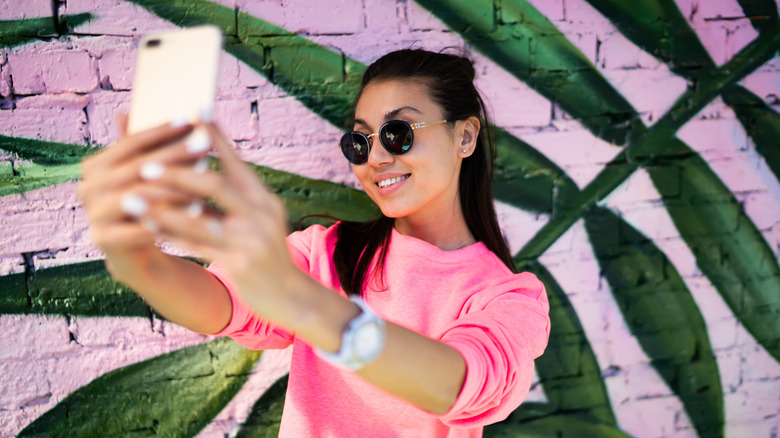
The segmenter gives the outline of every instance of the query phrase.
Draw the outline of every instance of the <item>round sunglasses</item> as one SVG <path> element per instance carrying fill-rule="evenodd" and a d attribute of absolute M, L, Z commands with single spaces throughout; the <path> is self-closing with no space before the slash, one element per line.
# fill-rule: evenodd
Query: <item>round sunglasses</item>
<path fill-rule="evenodd" d="M 381 126 L 378 132 L 367 135 L 357 131 L 348 132 L 342 136 L 339 145 L 342 152 L 349 162 L 353 164 L 359 165 L 367 162 L 371 146 L 372 138 L 378 136 L 381 144 L 388 152 L 394 155 L 400 155 L 404 154 L 410 150 L 413 144 L 414 135 L 413 130 L 456 121 L 459 119 L 446 119 L 435 122 L 423 122 L 410 124 L 401 120 L 392 120 L 385 123 Z"/>

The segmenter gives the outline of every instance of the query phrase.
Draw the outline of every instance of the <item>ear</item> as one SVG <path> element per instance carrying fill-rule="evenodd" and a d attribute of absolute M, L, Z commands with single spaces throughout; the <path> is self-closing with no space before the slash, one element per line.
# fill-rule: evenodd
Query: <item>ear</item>
<path fill-rule="evenodd" d="M 460 158 L 465 158 L 471 155 L 474 151 L 481 126 L 478 118 L 474 116 L 471 116 L 466 119 L 458 122 L 461 125 L 459 130 L 460 134 L 460 143 L 458 146 L 457 153 Z"/>

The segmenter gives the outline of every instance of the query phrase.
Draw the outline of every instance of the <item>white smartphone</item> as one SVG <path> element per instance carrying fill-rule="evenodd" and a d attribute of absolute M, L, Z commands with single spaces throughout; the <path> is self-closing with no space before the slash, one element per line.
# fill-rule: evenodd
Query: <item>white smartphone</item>
<path fill-rule="evenodd" d="M 177 120 L 182 121 L 193 122 L 200 118 L 209 118 L 213 114 L 219 57 L 222 44 L 222 36 L 219 28 L 212 26 L 199 26 L 186 29 L 147 35 L 140 40 L 136 62 L 127 133 L 134 133 Z"/>

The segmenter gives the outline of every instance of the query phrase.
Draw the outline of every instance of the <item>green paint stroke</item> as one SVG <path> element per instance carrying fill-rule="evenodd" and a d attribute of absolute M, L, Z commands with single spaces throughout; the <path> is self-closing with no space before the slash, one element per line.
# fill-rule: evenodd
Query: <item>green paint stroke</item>
<path fill-rule="evenodd" d="M 586 228 L 603 275 L 607 280 L 627 325 L 651 360 L 652 365 L 682 402 L 689 417 L 700 436 L 717 437 L 723 436 L 724 419 L 723 396 L 718 370 L 703 318 L 690 292 L 676 270 L 663 253 L 650 240 L 606 208 L 593 208 L 585 217 Z"/>
<path fill-rule="evenodd" d="M 0 135 L 0 149 L 10 152 L 32 163 L 8 163 L 0 164 L 0 196 L 23 193 L 28 191 L 69 181 L 78 179 L 80 175 L 79 163 L 86 156 L 98 149 L 82 145 L 60 143 Z"/>
<path fill-rule="evenodd" d="M 44 17 L 20 20 L 14 20 L 0 21 L 0 48 L 7 47 L 12 47 L 23 44 L 30 41 L 42 38 L 55 36 L 59 34 L 56 24 L 56 18 L 52 16 L 50 17 Z M 58 17 L 71 28 L 78 26 L 92 19 L 93 15 L 89 13 L 83 13 Z"/>
<path fill-rule="evenodd" d="M 272 385 L 254 405 L 249 416 L 241 426 L 236 438 L 274 438 L 278 437 L 281 420 L 288 382 L 288 375 L 285 375 Z"/>
<path fill-rule="evenodd" d="M 735 85 L 724 90 L 722 95 L 724 102 L 734 110 L 740 122 L 754 142 L 757 151 L 765 160 L 767 164 L 776 177 L 780 180 L 780 146 L 777 141 L 780 137 L 780 115 L 772 109 L 760 98 L 741 86 Z"/>
<path fill-rule="evenodd" d="M 674 160 L 661 161 L 655 166 L 648 168 L 649 174 L 660 193 L 675 225 L 695 256 L 698 266 L 716 288 L 739 320 L 751 334 L 776 360 L 780 361 L 780 271 L 777 258 L 758 230 L 746 215 L 732 193 L 712 173 L 707 163 L 699 155 L 694 154 Z M 682 149 L 684 145 L 677 139 L 677 146 Z"/>
<path fill-rule="evenodd" d="M 182 349 L 110 372 L 74 392 L 23 430 L 19 436 L 68 436 L 83 437 L 106 436 L 164 436 L 193 437 L 210 422 L 236 394 L 246 381 L 248 374 L 261 355 L 262 351 L 250 351 L 228 339 L 222 338 L 209 343 Z"/>
<path fill-rule="evenodd" d="M 548 438 L 552 437 L 573 438 L 631 438 L 631 436 L 611 425 L 599 423 L 588 419 L 581 419 L 565 415 L 555 415 L 539 418 L 531 421 L 517 422 L 511 420 L 484 427 L 484 438 Z"/>
<path fill-rule="evenodd" d="M 536 369 L 549 403 L 559 412 L 570 414 L 585 414 L 605 425 L 618 426 L 611 405 L 601 374 L 600 368 L 575 311 L 565 293 L 554 278 L 544 266 L 536 261 L 526 266 L 527 270 L 535 274 L 545 286 L 550 303 L 551 331 L 548 344 L 544 354 L 535 361 Z M 525 403 L 519 408 L 524 409 Z"/>
<path fill-rule="evenodd" d="M 636 118 L 636 113 L 629 103 L 614 89 L 595 67 L 547 18 L 525 1 L 517 0 L 507 0 L 499 3 L 491 0 L 418 0 L 420 4 L 462 35 L 469 43 L 512 74 L 561 107 L 596 135 L 611 143 L 621 145 L 626 142 Z M 494 4 L 500 4 L 499 8 L 494 11 Z"/>
<path fill-rule="evenodd" d="M 224 49 L 258 72 L 264 75 L 273 83 L 333 124 L 341 129 L 351 126 L 352 98 L 356 94 L 365 66 L 339 53 L 334 52 L 272 24 L 242 12 L 203 0 L 182 1 L 130 0 L 162 18 L 182 27 L 206 24 L 212 24 L 222 28 L 225 34 L 233 37 L 226 40 Z"/>
<path fill-rule="evenodd" d="M 0 314 L 39 314 L 93 316 L 147 317 L 151 316 L 151 309 L 134 293 L 128 288 L 115 282 L 105 270 L 103 260 L 36 270 L 30 274 L 12 274 L 0 277 Z"/>
<path fill-rule="evenodd" d="M 253 165 L 256 174 L 284 201 L 290 221 L 293 225 L 308 215 L 327 215 L 343 220 L 366 221 L 375 217 L 379 211 L 377 207 L 364 192 L 331 182 L 306 178 L 301 176 L 265 167 Z"/>
<path fill-rule="evenodd" d="M 613 23 L 629 40 L 669 66 L 673 72 L 687 78 L 694 78 L 703 74 L 709 74 L 716 66 L 673 0 L 636 0 L 629 2 L 617 0 L 586 0 Z"/>
<path fill-rule="evenodd" d="M 778 23 L 778 7 L 774 0 L 737 0 L 746 16 L 749 18 L 753 27 L 760 32 L 763 32 L 777 27 Z"/>

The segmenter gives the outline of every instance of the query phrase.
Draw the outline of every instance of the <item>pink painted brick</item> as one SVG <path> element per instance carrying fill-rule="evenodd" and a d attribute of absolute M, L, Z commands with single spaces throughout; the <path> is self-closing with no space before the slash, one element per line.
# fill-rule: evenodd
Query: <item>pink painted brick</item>
<path fill-rule="evenodd" d="M 252 139 L 257 135 L 257 115 L 251 112 L 251 108 L 252 102 L 248 100 L 219 100 L 215 106 L 215 120 L 219 125 L 225 135 L 229 138 L 236 141 Z"/>
<path fill-rule="evenodd" d="M 253 17 L 259 18 L 277 26 L 281 26 L 285 21 L 285 16 L 286 12 L 282 0 L 236 0 L 236 7 L 240 12 L 245 13 Z M 239 17 L 239 24 L 241 21 L 241 17 Z"/>
<path fill-rule="evenodd" d="M 744 382 L 736 392 L 728 392 L 724 393 L 724 402 L 725 418 L 727 423 L 733 422 L 759 421 L 770 416 L 777 415 L 780 398 L 777 384 L 767 384 L 767 382 Z"/>
<path fill-rule="evenodd" d="M 60 5 L 59 15 L 67 14 L 72 15 L 83 13 L 90 13 L 96 16 L 93 19 L 77 27 L 75 32 L 99 35 L 103 34 L 112 35 L 141 35 L 152 32 L 176 29 L 177 27 L 169 22 L 158 17 L 145 9 L 130 2 L 119 0 L 70 0 Z"/>
<path fill-rule="evenodd" d="M 8 255 L 0 255 L 0 276 L 22 273 L 24 272 L 24 261 L 22 257 L 18 255 L 14 254 Z M 3 205 L 4 204 L 0 203 L 0 211 L 4 210 L 3 209 Z"/>
<path fill-rule="evenodd" d="M 240 66 L 241 62 L 238 59 L 224 51 L 220 52 L 218 76 L 217 81 L 216 100 L 226 99 L 230 99 L 244 96 L 250 94 L 241 83 L 240 78 Z"/>
<path fill-rule="evenodd" d="M 7 62 L 7 52 L 0 50 L 0 96 L 5 97 L 10 97 L 12 89 L 11 82 L 11 78 L 10 69 Z"/>
<path fill-rule="evenodd" d="M 0 360 L 24 360 L 28 361 L 38 358 L 67 354 L 73 351 L 73 347 L 69 343 L 69 336 L 65 317 L 53 316 L 21 315 L 0 315 L 0 345 L 4 345 L 0 352 Z"/>
<path fill-rule="evenodd" d="M 728 42 L 728 31 L 722 27 L 719 27 L 711 25 L 699 25 L 693 28 L 695 32 L 713 60 L 718 67 L 728 61 L 729 53 L 727 46 Z"/>
<path fill-rule="evenodd" d="M 4 390 L 0 392 L 0 410 L 13 410 L 36 404 L 48 398 L 50 391 L 45 368 L 40 361 L 20 360 L 0 360 L 0 373 L 3 377 L 3 386 Z"/>
<path fill-rule="evenodd" d="M 675 397 L 665 397 L 642 399 L 635 399 L 621 406 L 615 406 L 616 414 L 621 430 L 632 436 L 651 437 L 665 437 L 677 431 L 678 427 L 674 419 L 679 415 L 685 416 L 681 402 Z"/>
<path fill-rule="evenodd" d="M 724 435 L 728 437 L 777 437 L 780 430 L 780 414 L 763 419 L 748 421 L 733 421 L 729 422 L 724 425 Z"/>
<path fill-rule="evenodd" d="M 64 210 L 42 211 L 33 211 L 0 217 L 0 241 L 3 247 L 3 252 L 11 254 L 17 253 L 40 251 L 50 249 L 69 247 L 73 242 L 74 237 L 71 228 L 74 214 L 72 210 Z M 52 234 L 51 230 L 63 230 Z"/>
<path fill-rule="evenodd" d="M 732 316 L 728 317 L 715 319 L 707 313 L 704 313 L 706 309 L 700 309 L 706 322 L 710 341 L 712 348 L 716 351 L 733 349 L 737 341 L 736 332 L 738 325 L 737 318 Z"/>
<path fill-rule="evenodd" d="M 715 350 L 715 358 L 717 362 L 723 393 L 732 393 L 738 390 L 743 381 L 742 372 L 742 368 L 744 365 L 744 359 L 740 348 L 736 348 L 732 347 L 721 351 Z M 731 339 L 736 330 L 735 327 L 731 327 Z M 711 341 L 714 339 L 710 336 Z"/>
<path fill-rule="evenodd" d="M 477 70 L 486 72 L 477 76 L 476 83 L 483 96 L 496 125 L 504 127 L 513 126 L 545 126 L 550 124 L 551 110 L 551 104 L 549 100 L 542 96 L 502 68 L 483 58 L 478 58 Z"/>
<path fill-rule="evenodd" d="M 640 363 L 625 368 L 626 376 L 630 390 L 629 394 L 632 399 L 652 398 L 670 396 L 674 394 L 655 369 L 650 363 Z"/>
<path fill-rule="evenodd" d="M 20 137 L 77 144 L 83 144 L 86 136 L 86 117 L 83 110 L 73 109 L 52 109 L 23 109 L 5 112 L 0 110 L 0 126 L 4 135 L 10 135 Z M 6 129 L 10 121 L 10 129 Z"/>
<path fill-rule="evenodd" d="M 34 50 L 41 45 L 29 45 L 23 47 L 23 50 L 13 51 L 8 55 L 8 63 L 10 70 L 10 74 L 13 78 L 14 90 L 16 94 L 30 94 L 76 92 L 85 93 L 94 90 L 97 86 L 96 64 L 86 51 L 80 50 L 73 50 L 62 47 L 53 47 L 42 50 Z"/>
<path fill-rule="evenodd" d="M 727 51 L 726 56 L 730 59 L 751 42 L 758 37 L 758 31 L 751 25 L 749 20 L 745 19 L 738 22 L 738 25 L 734 28 L 730 30 L 727 36 Z"/>
<path fill-rule="evenodd" d="M 742 376 L 746 382 L 768 382 L 775 380 L 775 376 L 780 373 L 780 364 L 760 345 L 742 347 L 741 351 L 744 357 L 744 364 L 742 367 Z M 776 386 L 780 389 L 780 382 L 776 382 Z M 780 405 L 777 406 L 780 410 Z"/>
<path fill-rule="evenodd" d="M 397 32 L 401 29 L 402 21 L 398 14 L 403 12 L 404 4 L 390 1 L 374 0 L 365 0 L 363 6 L 363 13 L 366 31 L 370 33 L 379 32 Z M 406 5 L 414 3 L 409 1 Z"/>
<path fill-rule="evenodd" d="M 564 9 L 565 21 L 579 27 L 583 30 L 597 30 L 602 31 L 615 28 L 610 21 L 600 13 L 585 0 L 565 0 Z M 555 23 L 557 27 L 560 23 Z"/>
<path fill-rule="evenodd" d="M 48 0 L 9 0 L 0 3 L 0 20 L 11 20 L 28 19 L 42 17 L 47 17 L 51 16 L 51 2 Z"/>
<path fill-rule="evenodd" d="M 128 90 L 132 88 L 136 50 L 130 49 L 118 49 L 109 51 L 103 54 L 98 61 L 98 65 L 101 83 L 109 87 L 114 90 Z"/>
<path fill-rule="evenodd" d="M 98 145 L 107 145 L 116 140 L 118 133 L 118 127 L 116 123 L 116 117 L 120 114 L 129 112 L 130 104 L 130 93 L 98 90 L 90 95 L 91 101 L 86 108 L 89 121 L 88 125 L 90 140 Z"/>
<path fill-rule="evenodd" d="M 276 2 L 252 2 L 245 0 L 237 0 L 237 6 L 239 10 L 255 17 L 260 18 L 293 33 L 329 34 L 356 33 L 363 28 L 363 20 L 362 6 L 360 0 L 325 0 L 318 2 L 315 8 L 308 0 L 288 0 L 283 3 L 283 8 Z M 241 28 L 241 17 L 239 17 L 239 27 Z M 241 32 L 245 32 L 242 27 Z"/>
<path fill-rule="evenodd" d="M 419 5 L 415 2 L 406 2 L 406 20 L 410 30 L 422 30 L 449 31 L 449 27 L 431 12 L 427 9 Z"/>

